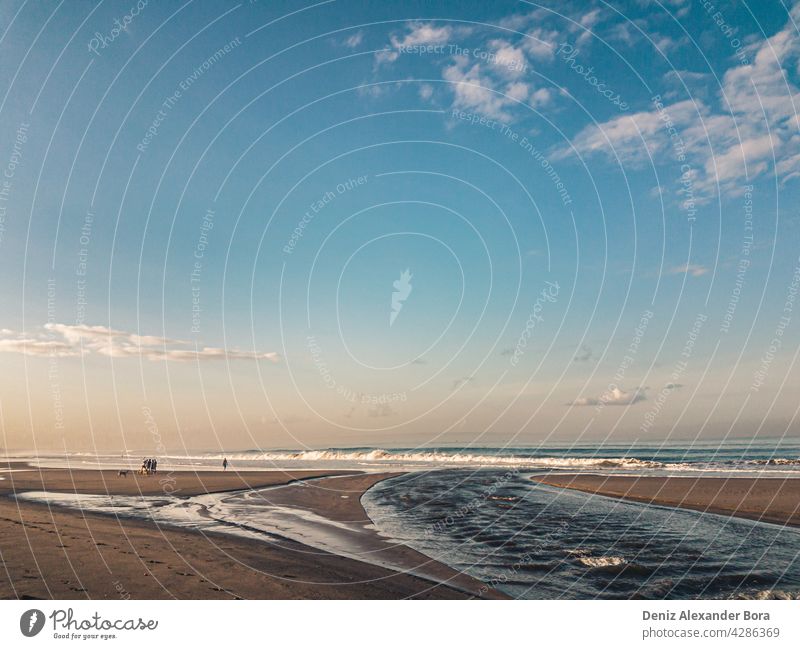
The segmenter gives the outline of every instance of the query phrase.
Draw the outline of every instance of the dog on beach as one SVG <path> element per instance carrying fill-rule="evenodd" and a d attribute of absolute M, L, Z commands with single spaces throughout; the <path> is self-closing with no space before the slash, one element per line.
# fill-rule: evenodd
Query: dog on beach
<path fill-rule="evenodd" d="M 127 477 L 128 471 L 126 470 L 119 470 L 118 473 L 118 477 Z"/>

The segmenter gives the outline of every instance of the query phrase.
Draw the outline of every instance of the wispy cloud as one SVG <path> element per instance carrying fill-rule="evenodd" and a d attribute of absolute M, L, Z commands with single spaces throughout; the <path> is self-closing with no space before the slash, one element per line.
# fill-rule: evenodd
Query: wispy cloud
<path fill-rule="evenodd" d="M 48 322 L 38 333 L 15 332 L 7 329 L 0 330 L 0 352 L 18 353 L 30 356 L 74 357 L 83 354 L 97 354 L 113 358 L 142 357 L 149 360 L 186 361 L 237 359 L 280 361 L 280 356 L 274 352 L 262 352 L 212 347 L 195 347 L 192 342 L 157 336 L 128 332 L 98 325 L 71 325 Z"/>
<path fill-rule="evenodd" d="M 361 44 L 364 36 L 363 31 L 358 31 L 345 39 L 344 43 L 347 47 L 354 48 Z"/>
<path fill-rule="evenodd" d="M 454 380 L 452 383 L 451 390 L 455 391 L 456 390 L 470 382 L 474 381 L 474 376 L 466 376 Z"/>
<path fill-rule="evenodd" d="M 588 346 L 586 344 L 582 344 L 579 351 L 573 359 L 577 362 L 587 362 L 592 359 L 593 355 L 592 349 Z"/>
<path fill-rule="evenodd" d="M 618 158 L 624 163 L 647 163 L 648 154 L 662 154 L 669 160 L 675 143 L 664 123 L 671 120 L 680 136 L 691 171 L 692 189 L 697 199 L 707 199 L 716 195 L 717 189 L 741 193 L 742 181 L 751 181 L 772 168 L 773 155 L 777 162 L 773 169 L 783 182 L 799 175 L 800 143 L 796 110 L 800 100 L 800 91 L 790 80 L 789 70 L 796 66 L 800 55 L 800 41 L 797 37 L 795 23 L 800 17 L 800 3 L 791 9 L 789 22 L 776 34 L 751 46 L 744 61 L 728 69 L 723 75 L 718 93 L 718 109 L 701 99 L 678 101 L 629 115 L 618 116 L 603 123 L 586 126 L 573 137 L 571 145 L 554 152 L 554 157 L 569 157 L 576 151 L 583 155 L 602 154 Z"/>
<path fill-rule="evenodd" d="M 683 264 L 685 265 L 676 266 L 668 269 L 667 274 L 689 274 L 694 277 L 699 277 L 707 273 L 711 270 L 704 266 L 696 264 Z"/>
<path fill-rule="evenodd" d="M 32 356 L 56 356 L 61 357 L 78 355 L 78 352 L 69 344 L 62 341 L 55 341 L 35 339 L 20 335 L 17 337 L 11 337 L 0 339 L 0 353 L 20 353 Z"/>

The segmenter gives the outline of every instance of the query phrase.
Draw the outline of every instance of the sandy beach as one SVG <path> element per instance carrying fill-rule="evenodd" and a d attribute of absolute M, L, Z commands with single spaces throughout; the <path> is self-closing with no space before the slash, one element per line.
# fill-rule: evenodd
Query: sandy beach
<path fill-rule="evenodd" d="M 595 494 L 651 504 L 683 508 L 739 517 L 784 525 L 800 526 L 800 479 L 762 478 L 751 478 L 623 476 L 607 476 L 591 474 L 549 474 L 532 477 L 534 481 L 552 486 L 572 489 Z"/>
<path fill-rule="evenodd" d="M 176 472 L 168 475 L 118 477 L 115 471 L 32 469 L 18 463 L 5 463 L 0 488 L 0 598 L 161 599 L 165 598 L 346 599 L 417 598 L 464 599 L 486 591 L 482 584 L 404 546 L 390 545 L 369 530 L 369 521 L 358 499 L 365 490 L 388 474 L 372 474 L 344 477 L 333 471 Z M 290 486 L 269 491 L 276 503 L 304 507 L 330 519 L 364 528 L 364 532 L 352 540 L 365 551 L 382 553 L 382 561 L 402 567 L 399 571 L 322 551 L 285 539 L 278 543 L 157 525 L 147 521 L 92 513 L 14 499 L 14 492 L 47 490 L 68 493 L 130 495 L 166 495 L 185 496 L 280 485 Z M 330 477 L 293 488 L 295 481 L 334 474 Z"/>

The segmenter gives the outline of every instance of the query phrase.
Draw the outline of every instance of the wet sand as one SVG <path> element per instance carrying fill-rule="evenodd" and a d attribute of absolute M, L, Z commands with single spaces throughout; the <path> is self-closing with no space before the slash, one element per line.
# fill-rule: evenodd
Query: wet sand
<path fill-rule="evenodd" d="M 262 493 L 272 506 L 308 511 L 340 524 L 335 527 L 327 527 L 323 532 L 336 535 L 344 545 L 357 549 L 356 557 L 364 561 L 390 567 L 396 570 L 423 577 L 457 588 L 473 595 L 488 594 L 485 584 L 467 575 L 456 571 L 405 545 L 389 541 L 378 534 L 362 505 L 360 499 L 364 492 L 378 482 L 402 474 L 398 472 L 327 478 L 306 483 L 300 483 Z M 488 596 L 493 597 L 500 594 L 492 592 Z"/>
<path fill-rule="evenodd" d="M 249 489 L 271 486 L 312 477 L 350 473 L 345 471 L 322 471 L 318 470 L 298 471 L 174 471 L 161 470 L 156 475 L 144 476 L 131 472 L 122 478 L 116 470 L 104 470 L 32 468 L 24 462 L 0 463 L 0 477 L 6 478 L 0 482 L 0 496 L 16 491 L 50 491 L 86 494 L 130 495 L 172 495 L 180 497 L 211 493 Z"/>
<path fill-rule="evenodd" d="M 0 592 L 2 598 L 49 599 L 167 599 L 251 598 L 258 599 L 356 599 L 411 598 L 456 599 L 472 597 L 465 587 L 481 583 L 464 577 L 464 583 L 443 565 L 443 579 L 452 580 L 455 587 L 312 548 L 283 538 L 279 543 L 157 525 L 147 521 L 86 512 L 14 499 L 14 491 L 51 491 L 129 495 L 165 495 L 163 479 L 168 475 L 118 477 L 115 471 L 44 469 L 27 470 L 18 463 L 0 463 Z M 283 471 L 211 472 L 174 472 L 173 495 L 183 496 L 285 484 L 304 478 L 341 473 L 328 471 Z M 312 497 L 298 500 L 323 515 L 362 524 L 367 520 L 359 501 L 364 490 L 381 476 L 366 475 L 332 485 L 334 489 L 314 487 Z M 433 561 L 403 546 L 394 551 L 434 574 Z"/>
<path fill-rule="evenodd" d="M 779 478 L 665 477 L 607 476 L 591 474 L 548 474 L 532 477 L 534 481 L 547 485 L 650 504 L 683 508 L 785 525 L 800 526 L 800 478 Z"/>

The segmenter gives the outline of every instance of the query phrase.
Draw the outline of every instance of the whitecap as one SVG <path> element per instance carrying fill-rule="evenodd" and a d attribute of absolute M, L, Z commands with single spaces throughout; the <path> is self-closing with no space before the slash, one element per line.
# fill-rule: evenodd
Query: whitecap
<path fill-rule="evenodd" d="M 604 568 L 622 566 L 628 564 L 627 560 L 619 556 L 609 556 L 597 557 L 584 556 L 578 557 L 578 561 L 589 568 Z"/>

